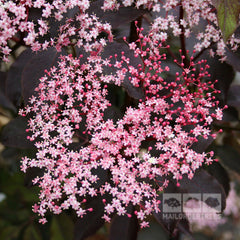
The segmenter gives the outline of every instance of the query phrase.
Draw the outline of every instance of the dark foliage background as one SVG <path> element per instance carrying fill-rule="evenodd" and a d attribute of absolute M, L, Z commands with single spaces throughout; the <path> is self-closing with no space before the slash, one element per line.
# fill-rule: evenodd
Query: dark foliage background
<path fill-rule="evenodd" d="M 161 213 L 155 215 L 149 218 L 151 227 L 140 231 L 137 219 L 116 216 L 110 224 L 103 223 L 102 217 L 102 199 L 94 198 L 87 204 L 98 210 L 94 213 L 90 213 L 82 219 L 78 219 L 70 210 L 58 216 L 49 215 L 47 224 L 42 226 L 38 222 L 38 217 L 32 211 L 32 206 L 38 199 L 38 187 L 32 185 L 32 178 L 42 173 L 37 169 L 28 170 L 27 174 L 23 174 L 20 170 L 20 161 L 23 156 L 34 156 L 35 152 L 34 145 L 27 140 L 26 126 L 27 122 L 25 118 L 18 116 L 18 110 L 26 104 L 44 71 L 57 63 L 57 57 L 61 54 L 66 54 L 73 51 L 67 48 L 58 54 L 55 49 L 51 48 L 43 52 L 35 53 L 19 43 L 13 46 L 13 52 L 9 65 L 1 61 L 0 84 L 0 125 L 1 129 L 0 136 L 1 145 L 0 168 L 0 240 L 66 240 L 70 239 L 79 240 L 85 239 L 92 240 L 120 240 L 195 239 L 202 240 L 225 239 L 240 239 L 240 214 L 236 212 L 225 217 L 225 226 L 219 225 L 214 232 L 213 227 L 199 228 L 197 223 L 191 223 L 187 220 L 174 219 L 167 221 L 163 220 Z M 214 150 L 220 161 L 199 170 L 192 181 L 185 179 L 181 180 L 181 187 L 177 188 L 173 181 L 165 191 L 171 193 L 220 193 L 222 197 L 222 211 L 225 207 L 231 184 L 234 183 L 234 189 L 238 196 L 240 189 L 240 124 L 239 120 L 240 100 L 240 77 L 237 73 L 240 69 L 240 56 L 238 52 L 234 53 L 227 50 L 227 62 L 222 63 L 216 59 L 209 59 L 207 51 L 197 56 L 199 59 L 207 57 L 212 80 L 219 79 L 218 87 L 222 92 L 219 98 L 222 105 L 228 104 L 229 108 L 225 110 L 223 121 L 212 124 L 213 129 L 224 129 L 215 141 L 200 141 L 193 147 L 198 152 Z M 94 2 L 88 12 L 94 11 L 100 19 L 110 22 L 114 29 L 115 40 L 103 51 L 103 56 L 111 55 L 125 51 L 127 56 L 128 49 L 122 40 L 122 36 L 128 36 L 128 42 L 136 41 L 137 37 L 134 21 L 138 19 L 138 23 L 147 31 L 152 16 L 150 12 L 129 7 L 120 9 L 120 11 L 103 13 L 100 7 L 102 0 Z M 122 88 L 109 85 L 110 97 L 113 107 L 106 114 L 107 118 L 116 119 L 122 115 L 121 110 L 134 103 L 135 99 L 141 98 L 142 91 L 132 86 L 126 78 Z M 170 43 L 172 51 L 176 54 L 181 46 L 178 39 L 172 38 Z M 56 34 L 55 30 L 58 26 L 56 22 L 51 22 L 52 35 Z M 173 65 L 172 59 L 166 60 L 166 65 L 171 65 L 173 69 L 178 67 Z M 186 43 L 186 48 L 191 51 L 192 44 L 191 39 Z M 81 50 L 76 48 L 73 52 L 76 56 L 80 54 Z M 30 17 L 37 18 L 38 13 L 34 11 Z M 171 73 L 165 77 L 171 79 Z"/>

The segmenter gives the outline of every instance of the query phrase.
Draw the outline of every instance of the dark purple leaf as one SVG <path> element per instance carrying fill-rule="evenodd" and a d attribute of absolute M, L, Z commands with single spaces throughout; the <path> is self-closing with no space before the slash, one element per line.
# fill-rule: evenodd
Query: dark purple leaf
<path fill-rule="evenodd" d="M 231 106 L 238 108 L 240 107 L 240 85 L 234 85 L 232 86 L 231 86 L 228 93 L 227 103 L 230 107 Z"/>
<path fill-rule="evenodd" d="M 209 135 L 208 139 L 204 139 L 203 137 L 198 137 L 198 142 L 193 143 L 191 148 L 198 153 L 202 153 L 202 152 L 206 151 L 206 150 L 210 145 L 213 141 L 214 139 L 210 136 Z"/>
<path fill-rule="evenodd" d="M 138 88 L 132 85 L 132 84 L 128 78 L 128 74 L 127 74 L 122 85 L 125 89 L 129 95 L 131 97 L 137 99 L 142 99 L 144 96 L 143 90 L 140 88 Z"/>
<path fill-rule="evenodd" d="M 0 72 L 0 104 L 3 108 L 8 109 L 14 112 L 15 113 L 16 113 L 16 109 L 8 98 L 5 93 L 5 89 L 7 74 L 6 72 Z"/>
<path fill-rule="evenodd" d="M 218 80 L 218 81 L 215 86 L 216 86 L 217 90 L 218 88 L 221 92 L 221 96 L 222 100 L 226 101 L 227 97 L 228 91 L 232 82 L 234 78 L 235 74 L 233 67 L 226 63 L 221 63 L 219 60 L 211 58 L 212 59 L 208 59 L 208 63 L 211 67 L 209 68 L 209 72 L 211 75 L 212 82 L 213 81 Z"/>
<path fill-rule="evenodd" d="M 14 106 L 2 92 L 0 90 L 0 104 L 3 108 L 8 109 L 14 112 L 15 113 L 17 112 L 16 108 Z"/>
<path fill-rule="evenodd" d="M 24 176 L 24 184 L 26 187 L 30 187 L 34 186 L 32 180 L 33 180 L 37 177 L 42 177 L 44 174 L 44 169 L 39 168 L 35 167 L 31 168 L 28 168 Z"/>
<path fill-rule="evenodd" d="M 144 9 L 137 9 L 133 7 L 120 7 L 118 11 L 105 11 L 100 8 L 104 5 L 103 4 L 104 0 L 99 0 L 92 2 L 90 8 L 86 11 L 90 14 L 96 14 L 96 15 L 102 22 L 106 22 L 110 23 L 113 29 L 123 24 L 128 23 L 134 20 L 148 12 L 148 10 Z"/>
<path fill-rule="evenodd" d="M 233 107 L 229 106 L 228 108 L 223 110 L 223 116 L 222 121 L 228 122 L 233 121 L 238 121 L 239 119 L 238 115 L 239 115 L 237 110 Z"/>
<path fill-rule="evenodd" d="M 122 113 L 121 112 L 118 108 L 114 106 L 111 106 L 107 108 L 104 112 L 104 120 L 112 119 L 116 124 L 117 120 L 121 118 L 122 117 Z"/>
<path fill-rule="evenodd" d="M 108 173 L 109 174 L 108 170 L 106 170 L 100 167 L 95 168 L 97 169 L 92 169 L 92 174 L 97 176 L 98 178 L 98 179 L 94 184 L 93 182 L 93 186 L 95 189 L 99 188 L 108 181 L 109 181 L 109 177 Z"/>
<path fill-rule="evenodd" d="M 92 200 L 92 201 L 87 204 L 87 208 L 91 208 L 94 210 L 91 212 L 89 212 L 81 218 L 78 218 L 78 219 L 75 225 L 74 234 L 74 240 L 83 240 L 88 237 L 96 233 L 97 230 L 101 227 L 102 227 L 105 221 L 102 217 L 104 213 L 104 205 L 101 197 L 99 197 Z"/>
<path fill-rule="evenodd" d="M 128 213 L 132 215 L 131 217 L 125 216 L 120 216 L 116 215 L 113 219 L 110 230 L 110 236 L 109 240 L 135 240 L 137 239 L 137 235 L 139 228 L 138 220 L 137 219 L 135 214 L 134 213 L 134 209 L 132 206 L 132 211 Z"/>
<path fill-rule="evenodd" d="M 12 168 L 12 170 L 19 171 L 19 167 L 18 169 L 19 163 L 19 159 L 21 159 L 21 150 L 19 149 L 9 147 L 5 147 L 3 151 L 1 153 L 2 158 L 3 158 L 5 163 L 9 164 Z"/>
<path fill-rule="evenodd" d="M 24 68 L 22 74 L 22 80 L 21 78 L 22 84 L 22 94 L 25 104 L 26 104 L 31 96 L 34 95 L 34 91 L 37 86 L 38 86 L 39 80 L 39 79 L 45 75 L 44 71 L 45 69 L 49 70 L 56 62 L 57 58 L 59 54 L 54 48 L 49 48 L 48 50 L 44 51 L 38 53 L 33 55 Z"/>
<path fill-rule="evenodd" d="M 55 38 L 59 36 L 59 30 L 62 25 L 66 24 L 66 21 L 69 19 L 73 19 L 74 22 L 74 17 L 79 13 L 79 8 L 77 7 L 72 8 L 74 9 L 69 9 L 65 14 L 64 12 L 63 17 L 61 21 L 55 21 L 57 20 L 53 17 L 49 18 L 48 24 L 49 28 L 49 31 L 51 38 Z M 77 24 L 75 21 L 74 24 L 77 25 Z"/>
<path fill-rule="evenodd" d="M 221 211 L 225 209 L 226 205 L 226 195 L 224 190 L 221 184 L 212 176 L 206 171 L 202 169 L 196 171 L 193 178 L 191 180 L 186 176 L 184 176 L 182 180 L 179 181 L 180 185 L 178 192 L 183 193 L 200 193 L 201 195 L 206 194 L 216 194 L 220 194 L 221 198 Z M 214 208 L 215 206 L 210 204 L 209 202 L 209 206 Z"/>
<path fill-rule="evenodd" d="M 215 154 L 220 158 L 221 163 L 223 163 L 223 165 L 236 172 L 239 174 L 240 174 L 240 153 L 233 147 L 229 145 L 225 145 L 221 146 L 218 146 L 214 147 Z"/>
<path fill-rule="evenodd" d="M 136 68 L 141 62 L 140 58 L 138 58 L 134 57 L 133 51 L 130 50 L 128 46 L 124 43 L 112 42 L 114 43 L 109 43 L 104 49 L 102 53 L 102 57 L 105 58 L 109 58 L 109 56 L 114 56 L 116 53 L 118 56 L 117 60 L 120 60 L 123 51 L 126 57 L 130 59 L 130 63 L 128 63 Z M 140 99 L 144 97 L 144 94 L 142 88 L 138 88 L 134 86 L 133 85 L 130 81 L 129 78 L 130 74 L 128 73 L 127 73 L 123 82 L 122 85 L 125 89 L 131 98 Z M 111 68 L 106 68 L 105 66 L 104 71 L 106 74 L 115 73 L 117 69 L 113 67 Z"/>
<path fill-rule="evenodd" d="M 37 22 L 39 18 L 40 19 L 42 16 L 42 10 L 44 9 L 35 8 L 31 8 L 30 7 L 29 12 L 28 20 L 31 21 Z"/>
<path fill-rule="evenodd" d="M 230 189 L 230 179 L 228 174 L 225 168 L 218 162 L 213 162 L 212 164 L 207 167 L 207 171 L 214 177 L 215 177 L 222 186 L 225 192 L 226 196 L 228 196 Z"/>
<path fill-rule="evenodd" d="M 27 133 L 26 131 L 27 127 L 27 119 L 22 117 L 17 117 L 9 122 L 2 130 L 0 139 L 2 144 L 6 146 L 12 147 L 25 149 L 28 148 L 33 148 L 34 146 L 34 144 L 27 139 L 28 134 Z"/>
<path fill-rule="evenodd" d="M 22 52 L 16 60 L 11 66 L 8 72 L 6 83 L 5 87 L 6 95 L 14 105 L 15 106 L 20 106 L 21 98 L 21 90 L 22 92 L 21 79 L 22 73 L 24 68 L 28 62 L 33 56 L 34 55 L 31 49 L 27 49 L 23 52 Z M 35 69 L 31 69 L 31 72 L 34 72 Z"/>
<path fill-rule="evenodd" d="M 179 231 L 183 233 L 189 237 L 191 240 L 192 238 L 192 234 L 190 229 L 190 225 L 188 220 L 187 217 L 184 212 L 173 213 L 168 215 L 168 213 L 163 213 L 162 211 L 158 213 L 154 213 L 153 215 L 159 224 L 164 228 L 166 232 L 172 236 L 170 237 L 175 237 L 178 235 Z"/>
<path fill-rule="evenodd" d="M 171 235 L 175 235 L 177 228 L 178 225 L 181 221 L 182 220 L 187 218 L 185 214 L 183 212 L 179 213 L 174 213 L 174 216 L 172 213 L 172 216 L 168 218 L 164 213 L 160 212 L 158 213 L 154 213 L 153 215 L 159 224 L 164 228 L 167 233 Z"/>
<path fill-rule="evenodd" d="M 0 89 L 4 94 L 5 92 L 5 87 L 6 83 L 7 73 L 5 72 L 0 71 Z"/>
<path fill-rule="evenodd" d="M 157 221 L 170 235 L 174 235 L 176 229 L 178 224 L 182 219 L 186 219 L 186 216 L 184 212 L 180 210 L 173 213 L 168 212 L 163 209 L 163 205 L 166 204 L 170 207 L 173 207 L 182 208 L 181 197 L 179 194 L 179 189 L 174 182 L 170 182 L 168 186 L 165 190 L 164 193 L 159 195 L 159 200 L 161 201 L 159 206 L 160 212 L 156 213 L 156 211 L 153 215 Z M 166 194 L 167 193 L 176 193 L 176 196 L 172 195 L 169 199 L 164 199 L 164 194 Z M 157 177 L 159 178 L 157 179 L 159 182 L 163 182 L 165 178 L 161 177 Z"/>
<path fill-rule="evenodd" d="M 201 169 L 196 172 L 194 176 L 191 180 L 185 175 L 182 180 L 179 181 L 180 185 L 179 188 L 173 180 L 170 180 L 168 187 L 164 191 L 164 193 L 159 195 L 160 205 L 160 212 L 154 214 L 154 216 L 159 223 L 172 235 L 180 222 L 180 228 L 183 227 L 183 222 L 185 226 L 187 222 L 181 221 L 187 218 L 183 210 L 183 194 L 196 194 L 200 194 L 199 201 L 204 201 L 207 205 L 220 211 L 222 211 L 226 206 L 226 194 L 221 184 L 212 176 L 204 170 Z M 184 226 L 184 231 L 189 232 L 188 227 Z M 164 180 L 162 178 L 158 178 L 158 181 L 162 182 Z M 167 210 L 171 209 L 171 211 Z"/>
<path fill-rule="evenodd" d="M 240 59 L 239 52 L 233 52 L 231 51 L 227 48 L 225 48 L 226 52 L 227 59 L 226 62 L 231 65 L 234 69 L 236 71 L 240 72 Z"/>

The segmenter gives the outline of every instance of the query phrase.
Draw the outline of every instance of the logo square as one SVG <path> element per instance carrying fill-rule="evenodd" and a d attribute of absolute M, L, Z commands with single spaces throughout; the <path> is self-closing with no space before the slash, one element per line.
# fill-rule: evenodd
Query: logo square
<path fill-rule="evenodd" d="M 203 202 L 208 206 L 216 210 L 216 212 L 221 212 L 221 194 L 211 193 L 204 193 L 203 196 Z M 203 211 L 208 211 L 207 208 Z"/>
<path fill-rule="evenodd" d="M 199 193 L 184 193 L 183 196 L 183 204 L 184 212 L 189 213 L 198 212 L 199 214 L 202 210 L 202 201 L 201 194 Z"/>
<path fill-rule="evenodd" d="M 163 212 L 166 213 L 177 213 L 182 212 L 182 195 L 178 193 L 164 193 L 163 196 Z"/>

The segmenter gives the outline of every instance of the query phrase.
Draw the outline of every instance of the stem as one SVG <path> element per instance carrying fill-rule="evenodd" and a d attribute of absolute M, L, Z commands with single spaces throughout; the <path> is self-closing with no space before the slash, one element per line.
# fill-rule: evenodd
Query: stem
<path fill-rule="evenodd" d="M 164 42 L 162 42 L 163 46 L 167 48 L 166 49 L 171 56 L 172 58 L 177 60 L 177 58 L 175 54 L 174 54 L 170 48 L 171 47 L 167 47 L 167 44 Z"/>
<path fill-rule="evenodd" d="M 183 58 L 183 62 L 185 66 L 185 67 L 189 67 L 190 62 L 189 61 L 187 54 L 186 48 L 185 35 L 185 29 L 183 25 L 181 24 L 180 24 L 182 19 L 184 18 L 184 10 L 182 4 L 180 5 L 179 20 L 179 26 L 181 30 L 180 39 L 180 43 L 183 56 L 185 56 L 184 60 Z"/>

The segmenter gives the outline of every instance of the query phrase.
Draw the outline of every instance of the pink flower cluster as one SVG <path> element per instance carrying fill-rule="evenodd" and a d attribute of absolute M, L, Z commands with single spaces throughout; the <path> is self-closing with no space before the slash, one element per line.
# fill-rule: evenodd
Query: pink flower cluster
<path fill-rule="evenodd" d="M 153 40 L 151 34 L 144 37 L 139 28 L 139 40 L 128 45 L 137 59 L 142 59 L 142 64 L 134 67 L 124 53 L 119 57 L 104 59 L 98 56 L 90 56 L 86 62 L 81 62 L 81 57 L 77 59 L 70 56 L 62 57 L 58 67 L 54 67 L 40 79 L 40 83 L 36 90 L 37 95 L 32 97 L 29 105 L 19 113 L 29 117 L 30 140 L 34 141 L 38 151 L 34 159 L 24 158 L 22 162 L 22 170 L 26 171 L 29 167 L 38 167 L 44 170 L 44 175 L 33 180 L 34 184 L 38 184 L 42 188 L 39 196 L 40 202 L 34 206 L 34 211 L 41 216 L 41 222 L 46 222 L 45 216 L 47 209 L 58 215 L 63 209 L 73 208 L 80 217 L 93 209 L 85 209 L 85 202 L 87 197 L 111 195 L 111 200 L 104 200 L 105 208 L 104 220 L 110 221 L 112 213 L 131 216 L 126 207 L 133 204 L 136 208 L 135 214 L 140 221 L 142 227 L 147 226 L 146 216 L 159 210 L 158 194 L 168 185 L 168 180 L 158 181 L 169 176 L 179 181 L 185 173 L 191 179 L 196 169 L 205 163 L 210 164 L 213 160 L 213 153 L 198 153 L 190 147 L 201 138 L 216 137 L 211 131 L 210 125 L 214 119 L 222 120 L 222 110 L 218 106 L 215 96 L 219 91 L 214 88 L 214 83 L 208 81 L 208 66 L 204 60 L 194 63 L 191 56 L 188 67 L 183 64 L 184 55 L 181 62 L 175 61 L 179 66 L 179 72 L 175 73 L 174 81 L 163 80 L 165 75 L 172 70 L 168 67 L 162 67 L 167 55 L 161 53 L 164 44 Z M 107 99 L 108 89 L 108 84 L 120 85 L 124 80 L 126 73 L 130 74 L 129 79 L 134 86 L 143 88 L 144 96 L 136 106 L 128 107 L 124 113 L 123 117 L 114 123 L 111 119 L 105 120 L 104 115 L 107 108 L 111 105 Z M 93 170 L 100 168 L 107 171 L 109 178 L 101 186 L 95 187 L 101 179 Z M 104 74 L 104 68 L 116 69 L 115 74 Z M 79 144 L 79 150 L 73 150 L 70 145 L 75 142 Z M 79 142 L 83 137 L 84 143 Z"/>
<path fill-rule="evenodd" d="M 16 42 L 21 42 L 31 47 L 33 51 L 43 50 L 53 46 L 59 51 L 60 51 L 62 47 L 73 46 L 83 47 L 86 52 L 100 51 L 107 42 L 103 37 L 96 40 L 100 33 L 103 32 L 107 33 L 110 41 L 112 40 L 111 27 L 109 23 L 101 23 L 95 15 L 90 15 L 84 12 L 91 6 L 89 0 L 69 0 L 71 1 L 54 0 L 51 4 L 47 1 L 43 0 L 32 0 L 10 1 L 0 0 L 0 51 L 3 55 L 6 62 L 11 50 L 8 46 L 8 40 L 12 40 Z M 36 21 L 31 20 L 31 14 L 33 10 L 35 10 L 34 14 L 39 14 L 40 18 Z M 58 36 L 48 37 L 52 30 L 56 31 L 57 26 Z M 54 29 L 50 29 L 50 20 L 56 24 L 51 26 Z M 66 17 L 67 12 L 71 16 Z"/>

